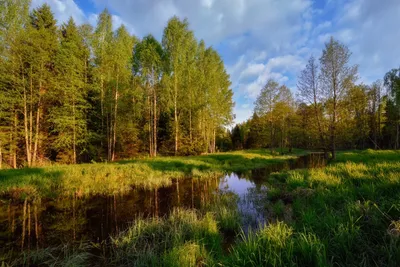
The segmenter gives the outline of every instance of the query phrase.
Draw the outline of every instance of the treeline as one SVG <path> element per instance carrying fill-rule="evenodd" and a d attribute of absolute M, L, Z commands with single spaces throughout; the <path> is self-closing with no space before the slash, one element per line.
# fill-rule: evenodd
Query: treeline
<path fill-rule="evenodd" d="M 400 97 L 400 69 L 393 69 L 384 76 L 383 81 L 379 80 L 370 85 L 357 84 L 357 66 L 350 65 L 349 61 L 351 53 L 347 47 L 332 37 L 326 45 L 318 62 L 313 56 L 309 59 L 308 64 L 298 77 L 297 94 L 295 98 L 292 93 L 286 86 L 280 85 L 275 81 L 269 80 L 258 96 L 252 118 L 241 124 L 236 125 L 230 132 L 231 144 L 234 149 L 253 148 L 290 148 L 294 147 L 321 150 L 335 158 L 335 149 L 361 149 L 370 148 L 379 149 L 390 148 L 399 149 Z"/>
<path fill-rule="evenodd" d="M 230 80 L 219 54 L 203 42 L 196 39 L 187 22 L 176 17 L 170 19 L 164 31 L 161 44 L 151 34 L 141 39 L 129 34 L 124 25 L 113 31 L 112 16 L 105 10 L 99 16 L 97 26 L 93 27 L 87 24 L 77 26 L 72 18 L 59 27 L 48 4 L 29 12 L 30 0 L 15 1 L 7 0 L 0 2 L 0 165 L 14 167 L 40 165 L 47 161 L 70 163 L 104 160 L 110 161 L 146 152 L 155 157 L 157 153 L 182 155 L 216 151 L 216 138 L 233 119 L 232 110 L 233 106 Z"/>

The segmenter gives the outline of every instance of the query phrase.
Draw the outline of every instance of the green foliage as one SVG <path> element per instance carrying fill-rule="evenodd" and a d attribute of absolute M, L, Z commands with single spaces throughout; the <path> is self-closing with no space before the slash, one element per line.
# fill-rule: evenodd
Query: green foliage
<path fill-rule="evenodd" d="M 216 51 L 197 41 L 186 20 L 182 21 L 175 17 L 170 20 L 165 30 L 162 44 L 150 35 L 141 40 L 130 34 L 124 25 L 113 31 L 111 14 L 106 10 L 100 13 L 95 29 L 88 25 L 77 26 L 72 19 L 59 27 L 49 6 L 45 4 L 29 12 L 29 1 L 2 1 L 1 6 L 0 63 L 0 164 L 6 157 L 10 159 L 11 167 L 45 165 L 49 160 L 65 163 L 72 163 L 105 160 L 112 161 L 137 155 L 147 151 L 152 156 L 156 156 L 160 147 L 162 153 L 188 155 L 229 149 L 226 140 L 218 144 L 221 128 L 231 124 L 233 107 L 231 85 L 223 63 Z"/>
<path fill-rule="evenodd" d="M 58 157 L 62 157 L 62 155 L 69 155 L 63 161 L 67 163 L 76 163 L 77 153 L 77 148 L 82 148 L 87 140 L 87 124 L 85 115 L 88 108 L 88 104 L 86 98 L 87 93 L 84 82 L 85 74 L 85 58 L 84 53 L 86 52 L 84 43 L 72 18 L 67 23 L 63 25 L 61 31 L 61 43 L 57 54 L 56 65 L 58 76 L 58 81 L 52 97 L 54 100 L 52 101 L 53 105 L 50 109 L 48 121 L 53 124 L 52 131 L 54 138 L 52 146 L 58 153 Z"/>
<path fill-rule="evenodd" d="M 233 128 L 231 137 L 234 148 L 287 147 L 295 147 L 322 150 L 327 157 L 330 150 L 332 158 L 336 157 L 335 149 L 364 149 L 370 147 L 376 149 L 389 148 L 399 148 L 400 130 L 398 101 L 399 76 L 399 71 L 394 69 L 385 75 L 384 82 L 378 80 L 369 85 L 357 84 L 357 65 L 350 65 L 351 52 L 346 46 L 332 37 L 325 45 L 318 63 L 312 55 L 307 64 L 298 77 L 298 86 L 297 104 L 293 103 L 290 91 L 284 85 L 280 85 L 275 81 L 269 79 L 261 91 L 255 103 L 254 114 L 249 120 Z M 387 94 L 384 93 L 383 83 L 388 88 Z"/>

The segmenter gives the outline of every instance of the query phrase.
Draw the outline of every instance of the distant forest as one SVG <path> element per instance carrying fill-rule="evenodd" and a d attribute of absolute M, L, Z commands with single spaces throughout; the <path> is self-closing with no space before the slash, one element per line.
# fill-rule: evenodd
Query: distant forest
<path fill-rule="evenodd" d="M 152 157 L 163 155 L 190 155 L 240 149 L 263 148 L 287 150 L 295 147 L 325 151 L 335 157 L 335 149 L 399 148 L 400 96 L 400 68 L 389 71 L 383 78 L 370 85 L 358 83 L 358 68 L 350 64 L 351 53 L 346 46 L 333 38 L 326 44 L 319 58 L 310 57 L 307 66 L 299 75 L 296 96 L 287 87 L 269 79 L 255 102 L 254 114 L 248 121 L 233 126 L 233 94 L 229 75 L 219 54 L 201 40 L 197 40 L 187 21 L 174 17 L 170 19 L 164 30 L 161 42 L 150 34 L 141 39 L 131 35 L 123 25 L 114 31 L 111 14 L 106 9 L 100 14 L 95 28 L 88 24 L 77 25 L 72 18 L 59 27 L 50 8 L 47 4 L 30 11 L 30 0 L 5 0 L 0 5 L 0 167 L 14 168 L 45 165 L 50 162 L 71 163 L 98 161 L 111 161 L 146 154 Z"/>
<path fill-rule="evenodd" d="M 217 135 L 226 134 L 226 128 L 233 120 L 233 105 L 230 78 L 218 53 L 202 41 L 197 41 L 186 20 L 181 20 L 176 17 L 171 18 L 164 30 L 161 43 L 150 35 L 140 39 L 130 34 L 124 25 L 113 31 L 112 18 L 107 9 L 100 13 L 96 28 L 86 24 L 78 26 L 72 18 L 59 27 L 50 8 L 47 4 L 29 12 L 30 0 L 7 0 L 0 3 L 0 164 L 7 167 L 36 166 L 54 161 L 65 163 L 113 160 L 135 156 L 139 153 L 182 155 L 216 152 Z"/>
<path fill-rule="evenodd" d="M 319 60 L 311 56 L 305 68 L 299 75 L 297 81 L 297 93 L 294 97 L 292 93 L 285 85 L 281 85 L 270 79 L 262 90 L 255 103 L 254 115 L 249 120 L 234 127 L 231 132 L 231 145 L 233 149 L 270 148 L 290 149 L 294 147 L 319 150 L 334 158 L 336 149 L 399 149 L 400 113 L 400 68 L 389 71 L 383 78 L 369 85 L 357 83 L 358 75 L 358 66 L 349 64 L 351 53 L 347 46 L 332 38 L 325 45 Z"/>

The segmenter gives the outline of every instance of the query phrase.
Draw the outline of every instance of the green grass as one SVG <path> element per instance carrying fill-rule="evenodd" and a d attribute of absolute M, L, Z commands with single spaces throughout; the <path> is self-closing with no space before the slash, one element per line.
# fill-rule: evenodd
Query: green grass
<path fill-rule="evenodd" d="M 217 222 L 211 212 L 201 216 L 198 212 L 191 210 L 174 210 L 168 218 L 162 219 L 138 220 L 129 229 L 112 240 L 111 245 L 111 251 L 106 261 L 106 265 L 119 266 L 198 266 L 198 264 L 212 264 L 213 260 L 213 256 L 221 254 L 221 243 L 222 239 L 218 229 Z"/>
<path fill-rule="evenodd" d="M 254 262 L 268 266 L 296 266 L 300 265 L 315 266 L 398 266 L 400 259 L 400 153 L 393 151 L 377 151 L 368 150 L 360 151 L 340 152 L 336 161 L 322 169 L 302 170 L 296 170 L 272 175 L 269 180 L 274 193 L 270 196 L 274 210 L 282 210 L 281 199 L 289 199 L 293 210 L 293 220 L 283 223 L 291 232 L 291 238 L 284 243 L 286 247 L 283 254 L 277 252 L 272 255 L 254 258 L 261 251 L 270 250 L 271 242 L 266 242 L 262 235 L 262 231 L 252 235 L 236 248 L 231 259 L 231 266 Z M 281 260 L 276 265 L 275 260 Z M 273 228 L 278 225 L 269 225 Z M 318 252 L 312 253 L 315 248 Z M 254 255 L 249 258 L 245 255 Z"/>
<path fill-rule="evenodd" d="M 265 209 L 272 211 L 268 223 L 246 234 L 238 229 L 241 219 L 235 205 L 235 197 L 224 195 L 201 211 L 176 209 L 166 218 L 136 220 L 129 229 L 113 238 L 106 248 L 104 256 L 89 260 L 86 250 L 55 255 L 66 255 L 73 263 L 82 260 L 87 264 L 94 259 L 105 266 L 305 266 L 397 266 L 400 261 L 400 154 L 395 151 L 346 151 L 338 153 L 337 159 L 324 168 L 286 171 L 273 174 L 266 179 L 269 189 L 264 200 Z M 223 171 L 229 170 L 226 166 L 244 166 L 231 159 L 229 164 L 222 160 L 208 157 L 192 157 L 191 161 L 213 166 L 216 170 Z M 269 162 L 286 158 L 275 158 L 268 155 L 258 155 L 254 152 L 238 152 L 238 155 L 259 161 L 260 156 Z M 238 233 L 228 253 L 222 249 L 224 245 L 224 232 Z M 290 220 L 285 214 L 288 209 L 291 213 Z M 69 262 L 67 258 L 62 261 Z"/>
<path fill-rule="evenodd" d="M 271 155 L 268 150 L 249 150 L 189 157 L 163 157 L 120 161 L 115 163 L 103 163 L 72 165 L 57 165 L 40 168 L 36 168 L 0 171 L 0 195 L 13 198 L 40 197 L 53 198 L 62 195 L 73 195 L 84 196 L 100 194 L 107 195 L 129 191 L 134 186 L 144 187 L 148 188 L 165 186 L 171 184 L 173 178 L 181 178 L 189 176 L 196 178 L 206 178 L 218 176 L 226 172 L 241 171 L 264 167 L 269 164 L 283 161 L 295 157 L 296 154 L 280 156 Z M 305 152 L 300 150 L 295 150 L 295 153 L 300 154 Z"/>

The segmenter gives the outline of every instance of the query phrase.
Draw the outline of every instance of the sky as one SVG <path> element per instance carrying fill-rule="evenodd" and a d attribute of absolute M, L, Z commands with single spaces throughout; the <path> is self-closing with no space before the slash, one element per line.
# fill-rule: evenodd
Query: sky
<path fill-rule="evenodd" d="M 382 78 L 389 69 L 400 67 L 400 0 L 32 0 L 32 9 L 46 3 L 50 5 L 59 24 L 66 22 L 71 15 L 79 23 L 89 23 L 95 26 L 99 12 L 107 8 L 113 16 L 114 29 L 123 23 L 133 35 L 140 37 L 150 34 L 161 40 L 163 30 L 170 18 L 175 15 L 181 18 L 187 18 L 193 31 L 198 39 L 204 39 L 206 44 L 216 49 L 222 57 L 231 79 L 235 105 L 236 123 L 243 122 L 252 116 L 255 98 L 270 77 L 287 86 L 296 94 L 296 80 L 299 73 L 305 66 L 310 56 L 320 57 L 325 44 L 331 36 L 348 46 L 352 54 L 350 63 L 359 65 L 359 77 L 358 82 L 368 84 Z"/>

